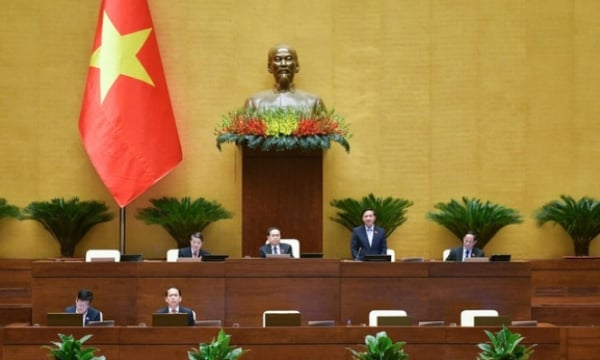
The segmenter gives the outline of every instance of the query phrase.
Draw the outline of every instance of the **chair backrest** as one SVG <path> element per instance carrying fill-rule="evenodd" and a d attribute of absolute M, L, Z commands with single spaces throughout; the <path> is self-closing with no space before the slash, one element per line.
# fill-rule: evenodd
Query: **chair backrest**
<path fill-rule="evenodd" d="M 179 249 L 168 249 L 166 255 L 166 261 L 169 262 L 177 262 L 178 258 Z"/>
<path fill-rule="evenodd" d="M 461 326 L 466 327 L 474 327 L 474 318 L 477 316 L 498 316 L 498 311 L 490 309 L 471 309 L 467 310 L 463 310 L 461 313 Z"/>
<path fill-rule="evenodd" d="M 391 256 L 391 262 L 395 262 L 395 250 L 391 249 L 387 249 L 387 250 L 386 254 Z"/>
<path fill-rule="evenodd" d="M 369 326 L 378 326 L 378 318 L 381 317 L 392 317 L 394 316 L 399 317 L 403 317 L 407 316 L 407 312 L 404 310 L 371 310 L 369 313 Z"/>
<path fill-rule="evenodd" d="M 100 320 L 98 321 L 103 321 L 103 312 L 102 311 L 98 311 L 99 313 L 99 318 Z"/>
<path fill-rule="evenodd" d="M 443 261 L 447 260 L 446 259 L 450 253 L 451 249 L 445 249 L 444 251 L 443 249 L 442 260 Z"/>
<path fill-rule="evenodd" d="M 300 253 L 301 255 L 300 249 L 300 245 L 299 240 L 295 239 L 281 239 L 280 242 L 286 244 L 290 245 L 292 249 L 292 254 L 294 258 L 300 258 Z"/>
<path fill-rule="evenodd" d="M 120 257 L 121 255 L 119 250 L 111 249 L 90 249 L 86 251 L 85 262 L 100 261 L 109 261 L 120 262 Z"/>

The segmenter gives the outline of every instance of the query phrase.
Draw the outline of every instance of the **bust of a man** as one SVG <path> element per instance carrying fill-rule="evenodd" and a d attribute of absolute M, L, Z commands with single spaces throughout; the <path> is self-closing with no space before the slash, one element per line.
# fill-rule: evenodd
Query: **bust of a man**
<path fill-rule="evenodd" d="M 294 82 L 293 82 L 295 74 L 299 72 L 300 68 L 296 51 L 291 46 L 284 44 L 278 44 L 271 48 L 268 53 L 268 70 L 274 77 L 275 83 L 273 89 L 257 93 L 248 98 L 243 107 L 261 110 L 270 108 L 287 107 L 314 113 L 326 110 L 322 101 L 318 96 L 295 88 Z"/>

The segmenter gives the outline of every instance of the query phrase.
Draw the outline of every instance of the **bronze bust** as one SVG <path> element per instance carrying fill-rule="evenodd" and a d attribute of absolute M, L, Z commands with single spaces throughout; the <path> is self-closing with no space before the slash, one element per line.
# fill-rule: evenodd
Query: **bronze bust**
<path fill-rule="evenodd" d="M 324 104 L 318 96 L 295 88 L 293 81 L 296 73 L 298 73 L 300 68 L 296 51 L 291 46 L 284 44 L 278 44 L 271 48 L 268 53 L 268 71 L 273 74 L 275 82 L 273 89 L 260 92 L 251 96 L 245 101 L 244 108 L 248 108 L 260 110 L 271 108 L 286 107 L 309 112 L 316 113 L 325 110 Z"/>

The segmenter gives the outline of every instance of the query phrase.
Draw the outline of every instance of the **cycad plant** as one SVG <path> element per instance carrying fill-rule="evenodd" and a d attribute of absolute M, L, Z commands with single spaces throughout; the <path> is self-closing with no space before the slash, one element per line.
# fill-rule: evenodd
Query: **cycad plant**
<path fill-rule="evenodd" d="M 18 218 L 20 214 L 19 208 L 16 206 L 8 204 L 6 200 L 4 198 L 0 198 L 0 221 L 4 218 Z"/>
<path fill-rule="evenodd" d="M 503 328 L 495 334 L 487 330 L 484 331 L 490 340 L 490 342 L 478 344 L 478 348 L 482 351 L 478 355 L 477 360 L 528 360 L 534 351 L 535 344 L 528 347 L 519 343 L 525 338 L 517 333 L 512 333 L 507 327 L 503 326 Z"/>
<path fill-rule="evenodd" d="M 152 206 L 144 208 L 138 209 L 137 218 L 144 221 L 147 224 L 156 224 L 162 226 L 176 241 L 179 248 L 189 246 L 189 240 L 190 234 L 201 231 L 210 224 L 219 220 L 232 218 L 233 214 L 216 201 L 209 201 L 203 198 L 192 200 L 188 197 L 184 197 L 180 200 L 172 197 L 164 197 L 157 199 L 150 199 Z"/>
<path fill-rule="evenodd" d="M 376 224 L 384 229 L 388 237 L 400 226 L 407 220 L 406 214 L 408 207 L 412 206 L 413 202 L 405 199 L 388 197 L 384 198 L 376 197 L 374 194 L 370 193 L 359 200 L 351 198 L 339 199 L 335 199 L 330 202 L 330 205 L 340 210 L 337 212 L 335 217 L 330 217 L 331 220 L 340 224 L 352 232 L 353 228 L 362 224 L 362 214 L 365 209 L 374 209 L 376 216 Z"/>
<path fill-rule="evenodd" d="M 237 359 L 249 351 L 250 350 L 245 350 L 240 347 L 235 348 L 230 345 L 230 341 L 231 335 L 226 334 L 224 330 L 221 328 L 216 339 L 213 338 L 211 344 L 205 344 L 203 343 L 199 344 L 199 348 L 188 351 L 188 360 L 233 360 Z"/>
<path fill-rule="evenodd" d="M 600 201 L 589 197 L 583 197 L 579 200 L 575 200 L 572 196 L 561 195 L 559 200 L 554 200 L 547 203 L 535 212 L 534 216 L 539 226 L 541 226 L 547 222 L 552 222 L 561 226 L 570 236 L 574 245 L 576 256 L 588 256 L 590 244 L 594 238 L 600 234 Z"/>
<path fill-rule="evenodd" d="M 108 211 L 108 207 L 103 202 L 93 201 L 80 201 L 76 196 L 67 201 L 62 198 L 56 198 L 49 201 L 32 202 L 23 209 L 22 214 L 22 219 L 35 220 L 42 224 L 43 226 L 60 245 L 61 256 L 72 257 L 76 246 L 92 227 L 98 224 L 110 221 L 114 217 L 113 213 Z"/>
<path fill-rule="evenodd" d="M 366 351 L 360 352 L 350 348 L 347 348 L 352 354 L 353 359 L 362 360 L 402 360 L 409 359 L 409 356 L 405 353 L 403 347 L 407 344 L 404 342 L 396 342 L 395 344 L 385 331 L 377 332 L 376 336 L 370 335 L 365 336 L 365 343 Z"/>
<path fill-rule="evenodd" d="M 453 199 L 447 203 L 438 203 L 433 206 L 438 210 L 427 213 L 427 218 L 446 228 L 456 236 L 459 241 L 462 241 L 463 236 L 469 231 L 474 231 L 477 235 L 477 246 L 483 248 L 495 235 L 499 230 L 506 226 L 513 224 L 521 223 L 523 220 L 521 215 L 517 210 L 492 203 L 489 201 L 483 202 L 479 199 L 473 198 L 462 197 L 462 202 Z"/>
<path fill-rule="evenodd" d="M 95 348 L 84 348 L 83 344 L 93 335 L 89 334 L 84 336 L 78 340 L 71 335 L 66 335 L 58 333 L 61 342 L 51 342 L 55 347 L 45 345 L 41 347 L 49 350 L 49 357 L 55 360 L 105 360 L 105 356 L 94 356 L 94 352 L 98 350 Z"/>

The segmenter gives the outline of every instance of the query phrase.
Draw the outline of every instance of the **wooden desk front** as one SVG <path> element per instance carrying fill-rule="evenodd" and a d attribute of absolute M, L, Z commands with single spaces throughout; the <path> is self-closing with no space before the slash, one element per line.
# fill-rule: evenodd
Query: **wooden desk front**
<path fill-rule="evenodd" d="M 32 264 L 33 323 L 44 324 L 47 312 L 60 311 L 74 302 L 77 291 L 81 288 L 91 289 L 95 295 L 93 305 L 104 312 L 104 319 L 114 319 L 118 325 L 150 324 L 151 313 L 164 305 L 164 290 L 171 285 L 182 289 L 183 304 L 196 310 L 198 319 L 222 319 L 225 326 L 258 327 L 262 324 L 263 310 L 300 310 L 304 324 L 311 320 L 334 320 L 338 324 L 346 324 L 349 319 L 353 325 L 367 324 L 369 311 L 373 309 L 405 309 L 415 322 L 421 320 L 443 320 L 447 323 L 458 323 L 460 311 L 466 308 L 493 308 L 515 320 L 531 319 L 530 302 L 531 298 L 530 265 L 525 262 L 501 263 L 449 263 L 435 262 L 413 263 L 372 263 L 345 261 L 330 259 L 232 259 L 222 263 L 176 263 L 156 262 L 122 263 L 36 262 Z"/>
<path fill-rule="evenodd" d="M 463 359 L 475 358 L 478 351 L 476 344 L 487 341 L 483 328 L 431 327 L 398 327 L 376 328 L 355 326 L 349 327 L 335 327 L 261 328 L 225 328 L 226 332 L 232 335 L 231 344 L 251 350 L 244 358 L 249 360 L 256 359 L 351 359 L 348 347 L 363 351 L 364 336 L 385 330 L 394 341 L 407 341 L 406 350 L 412 360 Z M 88 328 L 55 328 L 12 325 L 3 329 L 4 335 L 3 354 L 2 359 L 18 359 L 22 360 L 43 358 L 47 352 L 39 347 L 57 339 L 57 333 L 73 334 L 77 338 L 89 333 L 94 335 L 86 344 L 101 349 L 96 354 L 101 354 L 112 360 L 125 359 L 186 359 L 188 349 L 197 348 L 199 343 L 208 343 L 218 334 L 218 328 L 168 328 L 136 327 Z M 561 329 L 556 327 L 524 327 L 511 329 L 526 337 L 526 344 L 537 343 L 535 358 L 543 359 L 561 359 Z"/>

